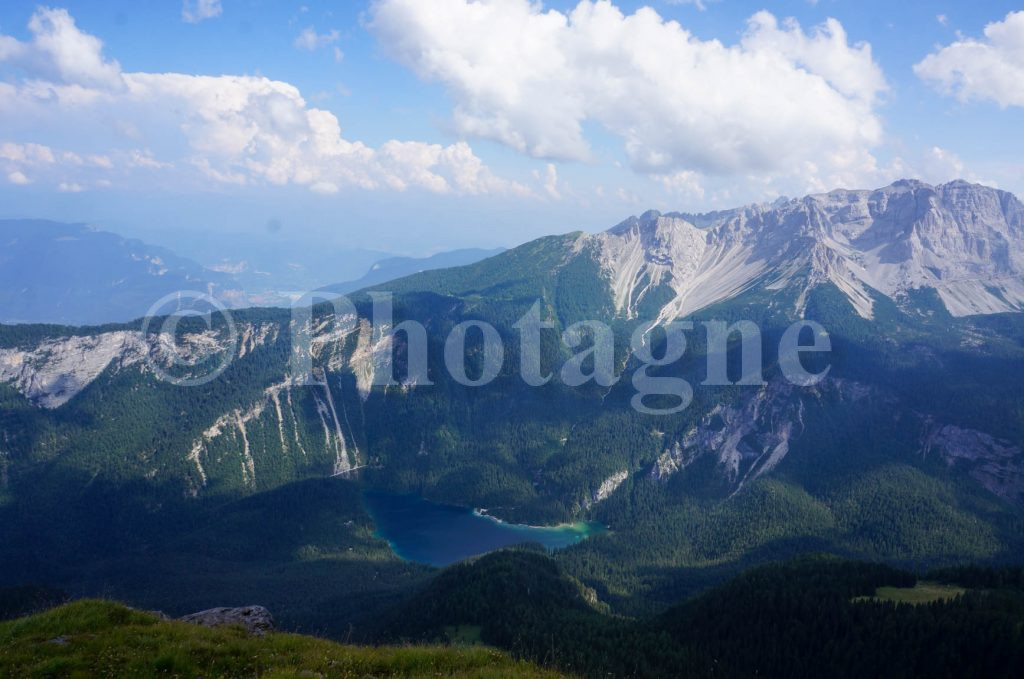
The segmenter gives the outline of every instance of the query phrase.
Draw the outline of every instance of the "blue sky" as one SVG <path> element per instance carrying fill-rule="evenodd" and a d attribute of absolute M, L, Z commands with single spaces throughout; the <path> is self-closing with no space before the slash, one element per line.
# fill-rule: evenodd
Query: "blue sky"
<path fill-rule="evenodd" d="M 42 217 L 91 222 L 136 235 L 245 234 L 273 217 L 294 226 L 293 234 L 310 242 L 420 254 L 452 247 L 510 245 L 547 233 L 602 229 L 646 208 L 697 211 L 832 188 L 871 188 L 905 175 L 936 182 L 963 177 L 1024 194 L 1024 16 L 1013 3 L 745 2 L 493 2 L 382 0 L 375 2 L 280 2 L 240 0 L 173 2 L 68 2 L 47 7 L 7 1 L 0 12 L 0 217 Z"/>

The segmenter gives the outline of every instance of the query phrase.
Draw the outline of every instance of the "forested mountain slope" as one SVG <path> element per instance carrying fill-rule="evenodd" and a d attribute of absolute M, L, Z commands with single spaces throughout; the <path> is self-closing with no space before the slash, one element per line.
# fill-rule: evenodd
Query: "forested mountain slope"
<path fill-rule="evenodd" d="M 472 638 L 583 676 L 769 676 L 773 677 L 862 676 L 1015 676 L 1023 665 L 1020 624 L 1024 611 L 1020 569 L 975 572 L 975 585 L 960 586 L 972 577 L 966 572 L 933 573 L 934 582 L 920 582 L 916 575 L 881 565 L 816 556 L 757 567 L 656 617 L 638 621 L 611 616 L 594 604 L 588 593 L 541 553 L 504 550 L 446 570 L 390 617 L 382 638 L 391 641 L 464 641 Z M 917 594 L 920 604 L 900 603 Z"/>

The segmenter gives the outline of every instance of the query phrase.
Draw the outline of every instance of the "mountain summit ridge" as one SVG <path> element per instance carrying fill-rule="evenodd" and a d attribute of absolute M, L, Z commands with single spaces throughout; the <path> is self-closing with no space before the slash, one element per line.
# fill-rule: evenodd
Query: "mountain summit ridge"
<path fill-rule="evenodd" d="M 661 286 L 669 286 L 673 298 L 660 309 L 659 320 L 672 320 L 730 298 L 759 284 L 771 290 L 800 285 L 796 313 L 802 312 L 808 290 L 829 281 L 841 290 L 861 317 L 872 319 L 875 293 L 897 300 L 916 288 L 934 288 L 950 315 L 961 316 L 1024 310 L 1024 204 L 1011 193 L 961 180 L 933 186 L 917 180 L 901 180 L 875 190 L 841 190 L 703 214 L 647 212 L 627 219 L 605 232 L 582 237 L 597 246 L 601 267 L 610 280 L 617 312 L 634 318 L 639 301 Z"/>

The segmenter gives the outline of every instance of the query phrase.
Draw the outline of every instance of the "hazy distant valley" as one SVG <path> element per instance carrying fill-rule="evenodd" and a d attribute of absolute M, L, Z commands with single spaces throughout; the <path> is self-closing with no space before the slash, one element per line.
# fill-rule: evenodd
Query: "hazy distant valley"
<path fill-rule="evenodd" d="M 325 249 L 304 240 L 275 239 L 276 230 L 265 236 L 240 235 L 204 238 L 193 235 L 189 249 L 201 257 L 205 265 L 166 248 L 118 235 L 90 225 L 61 223 L 44 220 L 0 220 L 0 290 L 0 323 L 38 323 L 90 325 L 130 321 L 145 315 L 160 298 L 185 290 L 208 294 L 230 309 L 257 306 L 289 306 L 307 293 L 322 288 L 341 293 L 428 269 L 472 263 L 502 250 L 466 249 L 426 257 L 396 257 L 382 251 Z M 271 246 L 265 239 L 280 240 Z M 156 310 L 168 314 L 169 307 Z"/>

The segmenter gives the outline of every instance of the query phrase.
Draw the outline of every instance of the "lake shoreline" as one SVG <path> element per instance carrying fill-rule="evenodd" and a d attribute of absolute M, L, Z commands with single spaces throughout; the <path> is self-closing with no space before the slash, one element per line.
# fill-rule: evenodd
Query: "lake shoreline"
<path fill-rule="evenodd" d="M 547 525 L 539 525 L 516 523 L 511 523 L 489 513 L 486 508 L 473 508 L 472 511 L 474 515 L 497 523 L 505 526 L 525 528 L 539 530 L 563 530 L 567 529 L 581 532 L 585 532 L 586 527 L 590 524 L 596 522 L 578 521 Z"/>
<path fill-rule="evenodd" d="M 487 510 L 433 502 L 415 494 L 398 494 L 366 488 L 363 493 L 364 505 L 375 526 L 374 535 L 387 542 L 393 553 L 401 559 L 440 567 L 500 549 L 526 543 L 538 543 L 550 551 L 566 548 L 607 530 L 602 523 L 577 521 L 548 526 L 509 523 L 490 514 Z"/>

